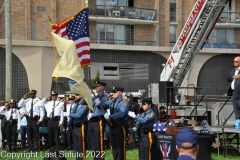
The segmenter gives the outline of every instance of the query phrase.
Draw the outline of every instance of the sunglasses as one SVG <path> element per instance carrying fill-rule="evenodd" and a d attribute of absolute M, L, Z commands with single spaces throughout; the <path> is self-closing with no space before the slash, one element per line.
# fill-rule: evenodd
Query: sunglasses
<path fill-rule="evenodd" d="M 239 62 L 237 61 L 232 61 L 235 62 Z"/>
<path fill-rule="evenodd" d="M 75 99 L 69 99 L 69 101 L 73 101 Z"/>

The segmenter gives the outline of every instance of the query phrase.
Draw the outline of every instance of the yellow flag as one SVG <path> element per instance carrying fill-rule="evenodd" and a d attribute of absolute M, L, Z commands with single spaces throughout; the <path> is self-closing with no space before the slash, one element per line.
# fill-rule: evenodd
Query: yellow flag
<path fill-rule="evenodd" d="M 57 52 L 61 57 L 53 72 L 52 76 L 55 77 L 61 77 L 70 78 L 69 83 L 70 89 L 72 93 L 77 93 L 83 96 L 88 105 L 88 107 L 92 110 L 93 110 L 92 103 L 92 98 L 90 92 L 90 91 L 87 85 L 84 81 L 84 76 L 80 63 L 79 63 L 75 45 L 73 41 L 65 39 L 52 32 L 51 33 L 52 35 L 56 46 Z"/>

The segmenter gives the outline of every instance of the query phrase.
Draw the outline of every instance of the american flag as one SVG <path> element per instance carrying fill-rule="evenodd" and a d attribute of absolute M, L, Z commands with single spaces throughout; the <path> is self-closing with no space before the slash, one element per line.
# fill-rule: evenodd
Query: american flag
<path fill-rule="evenodd" d="M 74 41 L 76 48 L 79 61 L 81 65 L 82 66 L 91 64 L 90 63 L 90 47 L 89 28 L 88 18 L 89 12 L 89 7 L 84 7 L 82 10 L 77 13 L 74 17 L 65 19 L 57 24 L 53 25 L 52 23 L 52 31 L 62 37 L 66 39 L 71 39 Z"/>
<path fill-rule="evenodd" d="M 215 139 L 215 144 L 214 148 L 217 148 L 221 146 L 218 135 L 217 136 Z"/>

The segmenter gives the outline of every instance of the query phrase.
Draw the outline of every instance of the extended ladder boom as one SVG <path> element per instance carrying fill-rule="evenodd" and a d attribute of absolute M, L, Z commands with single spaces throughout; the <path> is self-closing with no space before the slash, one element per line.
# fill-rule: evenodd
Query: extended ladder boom
<path fill-rule="evenodd" d="M 170 55 L 162 72 L 160 77 L 160 81 L 173 81 L 173 86 L 180 86 L 196 57 L 199 51 L 203 46 L 215 25 L 225 6 L 228 0 L 197 0 L 179 37 Z"/>

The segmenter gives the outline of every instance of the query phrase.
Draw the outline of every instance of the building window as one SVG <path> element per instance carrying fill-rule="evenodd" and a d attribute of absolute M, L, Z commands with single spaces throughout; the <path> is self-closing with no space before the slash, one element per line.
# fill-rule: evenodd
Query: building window
<path fill-rule="evenodd" d="M 176 22 L 176 0 L 170 0 L 170 22 Z"/>
<path fill-rule="evenodd" d="M 132 40 L 133 40 L 133 33 L 132 35 L 134 29 L 133 28 L 131 25 L 115 24 L 104 24 L 98 23 L 97 25 L 97 35 L 101 35 L 100 36 L 100 43 L 103 44 L 111 44 L 126 45 L 130 45 Z M 101 33 L 99 34 L 98 33 L 99 31 Z"/>
<path fill-rule="evenodd" d="M 174 46 L 176 42 L 176 26 L 174 25 L 170 25 L 170 46 Z"/>
<path fill-rule="evenodd" d="M 102 63 L 92 62 L 91 65 L 91 77 L 94 77 L 99 70 L 100 74 L 100 79 L 111 80 L 131 79 L 148 79 L 148 64 L 143 64 L 125 63 Z"/>

